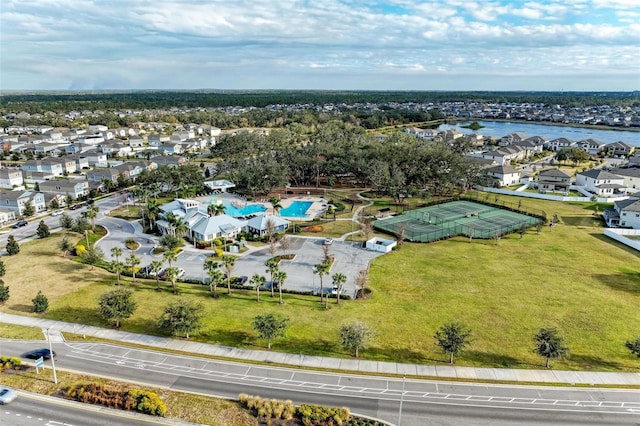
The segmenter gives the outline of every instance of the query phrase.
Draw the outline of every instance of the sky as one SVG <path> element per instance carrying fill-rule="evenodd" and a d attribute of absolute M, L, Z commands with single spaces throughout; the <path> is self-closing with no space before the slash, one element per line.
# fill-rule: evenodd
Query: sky
<path fill-rule="evenodd" d="M 640 90 L 640 0 L 539 0 L 535 1 L 469 0 L 224 0 L 0 0 L 0 90 L 79 90 L 194 89 L 244 90 L 263 89 L 375 90 L 623 91 Z"/>

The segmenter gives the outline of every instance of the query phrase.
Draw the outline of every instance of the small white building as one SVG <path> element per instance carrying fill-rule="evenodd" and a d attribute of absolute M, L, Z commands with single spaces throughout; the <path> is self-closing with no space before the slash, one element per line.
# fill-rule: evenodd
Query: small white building
<path fill-rule="evenodd" d="M 366 249 L 372 251 L 387 253 L 391 251 L 397 245 L 397 241 L 375 237 L 366 242 Z"/>

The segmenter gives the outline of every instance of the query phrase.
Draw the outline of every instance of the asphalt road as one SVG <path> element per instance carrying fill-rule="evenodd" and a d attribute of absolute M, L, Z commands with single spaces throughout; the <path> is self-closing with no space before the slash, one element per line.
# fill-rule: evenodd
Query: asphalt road
<path fill-rule="evenodd" d="M 235 398 L 242 392 L 270 398 L 290 399 L 296 403 L 308 402 L 336 406 L 348 406 L 353 412 L 395 423 L 398 419 L 401 398 L 403 402 L 402 425 L 511 425 L 515 424 L 584 425 L 640 425 L 640 392 L 635 390 L 595 389 L 472 384 L 415 380 L 407 380 L 403 383 L 402 379 L 318 372 L 219 361 L 105 344 L 76 342 L 54 344 L 57 367 L 81 372 L 209 395 Z M 43 342 L 0 341 L 0 349 L 4 355 L 20 355 L 30 349 L 42 346 Z"/>
<path fill-rule="evenodd" d="M 169 424 L 147 416 L 137 416 L 133 418 L 126 413 L 116 410 L 103 409 L 63 400 L 56 400 L 49 398 L 43 398 L 20 392 L 18 398 L 9 404 L 0 407 L 0 424 L 4 426 L 76 426 L 94 425 L 107 426 L 111 425 L 116 426 L 148 426 L 152 424 Z"/>

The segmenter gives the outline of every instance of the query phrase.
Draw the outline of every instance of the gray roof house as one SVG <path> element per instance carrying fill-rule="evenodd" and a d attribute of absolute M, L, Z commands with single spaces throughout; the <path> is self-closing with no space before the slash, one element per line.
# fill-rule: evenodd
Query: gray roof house
<path fill-rule="evenodd" d="M 248 220 L 246 225 L 247 227 L 247 231 L 259 236 L 264 236 L 270 232 L 269 227 L 273 228 L 271 232 L 276 233 L 285 232 L 289 227 L 290 222 L 280 217 L 272 215 L 258 215 Z"/>
<path fill-rule="evenodd" d="M 88 195 L 89 189 L 88 181 L 82 180 L 49 180 L 51 181 L 46 181 L 39 184 L 40 191 L 47 193 L 52 193 L 59 194 L 64 196 L 69 195 L 74 199 L 78 199 L 80 197 Z"/>
<path fill-rule="evenodd" d="M 542 193 L 549 192 L 555 192 L 560 191 L 564 192 L 568 191 L 571 184 L 571 176 L 560 169 L 554 168 L 550 169 L 546 169 L 541 171 L 538 176 L 538 192 Z"/>
<path fill-rule="evenodd" d="M 13 210 L 17 216 L 22 216 L 25 208 L 28 202 L 31 202 L 34 208 L 36 213 L 46 210 L 44 194 L 40 192 L 30 191 L 0 191 L 0 208 L 5 209 Z"/>
<path fill-rule="evenodd" d="M 584 187 L 588 191 L 600 196 L 608 197 L 625 194 L 626 188 L 624 184 L 624 178 L 601 169 L 594 169 L 578 173 L 576 177 L 576 185 Z"/>
<path fill-rule="evenodd" d="M 640 229 L 640 200 L 634 198 L 630 198 L 625 200 L 615 202 L 613 208 L 605 210 L 603 214 L 605 221 L 609 227 L 623 227 L 627 228 Z"/>

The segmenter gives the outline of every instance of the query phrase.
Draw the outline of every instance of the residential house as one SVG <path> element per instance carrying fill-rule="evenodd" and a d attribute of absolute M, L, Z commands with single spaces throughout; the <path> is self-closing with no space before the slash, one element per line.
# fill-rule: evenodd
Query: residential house
<path fill-rule="evenodd" d="M 289 227 L 290 222 L 289 221 L 278 216 L 270 215 L 257 215 L 247 221 L 246 226 L 248 232 L 261 237 L 270 233 L 280 233 L 285 232 Z"/>
<path fill-rule="evenodd" d="M 547 169 L 540 171 L 537 184 L 538 192 L 542 193 L 551 192 L 568 192 L 571 184 L 571 176 L 562 170 L 555 168 Z"/>
<path fill-rule="evenodd" d="M 22 171 L 23 180 L 25 184 L 33 184 L 55 179 L 55 176 L 50 172 L 28 171 Z"/>
<path fill-rule="evenodd" d="M 603 213 L 605 221 L 609 227 L 623 227 L 627 228 L 640 229 L 640 200 L 636 198 L 630 198 L 628 199 L 614 202 L 614 207 L 610 209 L 606 209 Z"/>
<path fill-rule="evenodd" d="M 613 174 L 622 177 L 624 180 L 624 185 L 629 192 L 636 192 L 640 190 L 640 167 L 626 167 L 624 168 L 616 168 L 609 170 Z"/>
<path fill-rule="evenodd" d="M 62 176 L 64 171 L 63 167 L 61 162 L 56 161 L 52 161 L 55 159 L 45 159 L 41 160 L 28 160 L 23 164 L 22 169 L 23 171 L 32 172 L 40 172 L 49 173 L 55 176 Z"/>
<path fill-rule="evenodd" d="M 607 171 L 600 169 L 594 169 L 578 173 L 576 177 L 576 185 L 581 186 L 588 191 L 602 197 L 609 197 L 624 194 L 625 190 L 624 182 L 624 178 L 613 174 Z"/>
<path fill-rule="evenodd" d="M 158 150 L 161 154 L 166 155 L 170 155 L 179 154 L 183 153 L 182 144 L 178 142 L 168 142 L 170 143 L 165 143 L 159 146 L 158 145 Z"/>
<path fill-rule="evenodd" d="M 74 161 L 76 166 L 76 170 L 89 169 L 89 161 L 87 157 L 83 155 L 77 154 L 72 154 L 70 155 L 66 155 L 64 158 L 68 160 L 72 160 Z"/>
<path fill-rule="evenodd" d="M 65 153 L 65 146 L 69 144 L 61 143 L 43 142 L 33 147 L 34 154 L 39 154 L 39 156 L 47 156 L 56 157 L 60 155 Z"/>
<path fill-rule="evenodd" d="M 130 137 L 128 141 L 128 145 L 132 148 L 135 148 L 144 146 L 145 142 L 141 137 L 133 136 L 135 137 Z"/>
<path fill-rule="evenodd" d="M 124 176 L 128 177 L 131 181 L 135 181 L 142 171 L 147 170 L 152 170 L 158 167 L 155 162 L 133 161 L 129 161 L 112 167 L 114 169 L 120 172 Z"/>
<path fill-rule="evenodd" d="M 181 165 L 185 164 L 186 160 L 184 157 L 178 156 L 160 155 L 162 156 L 154 156 L 151 161 L 155 162 L 158 166 L 158 167 L 166 165 L 166 166 L 177 167 Z"/>
<path fill-rule="evenodd" d="M 39 184 L 39 188 L 41 192 L 59 194 L 65 196 L 70 195 L 74 200 L 89 195 L 89 186 L 87 181 L 83 180 L 52 180 L 50 181 L 46 181 Z"/>
<path fill-rule="evenodd" d="M 503 165 L 510 163 L 512 161 L 517 161 L 526 159 L 528 156 L 528 150 L 524 148 L 517 146 L 508 146 L 492 151 L 488 151 L 481 154 L 481 157 L 487 159 L 496 161 L 498 164 Z"/>
<path fill-rule="evenodd" d="M 486 170 L 487 174 L 495 181 L 496 186 L 508 186 L 518 184 L 520 177 L 520 173 L 516 170 L 509 164 L 504 164 L 491 167 Z"/>
<path fill-rule="evenodd" d="M 22 170 L 13 168 L 0 168 L 0 188 L 7 189 L 11 189 L 23 187 L 24 182 L 22 174 Z"/>
<path fill-rule="evenodd" d="M 91 182 L 98 182 L 109 181 L 115 183 L 120 175 L 120 171 L 115 168 L 96 168 L 87 172 L 87 180 Z"/>
<path fill-rule="evenodd" d="M 46 210 L 45 198 L 43 193 L 29 190 L 30 191 L 0 191 L 0 209 L 6 209 L 13 210 L 16 216 L 23 216 L 25 208 L 28 203 L 31 203 L 36 213 Z"/>
<path fill-rule="evenodd" d="M 132 153 L 132 148 L 128 145 L 126 145 L 120 141 L 111 140 L 113 141 L 107 141 L 98 145 L 101 152 L 105 154 L 109 157 L 124 157 Z"/>
<path fill-rule="evenodd" d="M 148 142 L 150 146 L 153 146 L 158 147 L 163 144 L 171 141 L 171 137 L 167 135 L 159 135 L 155 134 L 157 135 L 149 135 L 148 138 Z"/>
<path fill-rule="evenodd" d="M 0 208 L 0 226 L 3 226 L 8 223 L 16 220 L 16 213 L 14 210 L 5 208 Z"/>
<path fill-rule="evenodd" d="M 626 157 L 632 155 L 634 151 L 635 147 L 628 144 L 624 142 L 619 141 L 617 142 L 611 143 L 604 146 L 603 150 L 606 156 L 611 157 Z"/>
<path fill-rule="evenodd" d="M 55 157 L 47 160 L 53 163 L 59 163 L 62 167 L 63 173 L 71 174 L 76 172 L 77 168 L 75 159 L 64 156 L 62 157 Z"/>
<path fill-rule="evenodd" d="M 85 151 L 84 155 L 87 159 L 90 166 L 103 167 L 108 167 L 108 163 L 107 154 L 106 154 L 93 150 L 89 151 Z"/>
<path fill-rule="evenodd" d="M 575 146 L 580 148 L 587 152 L 590 155 L 599 155 L 605 145 L 604 143 L 591 138 L 587 139 L 581 140 L 575 143 Z"/>
<path fill-rule="evenodd" d="M 557 138 L 547 142 L 546 141 L 545 148 L 546 149 L 554 151 L 558 151 L 562 149 L 574 147 L 576 143 L 566 138 L 560 137 L 562 138 Z"/>

